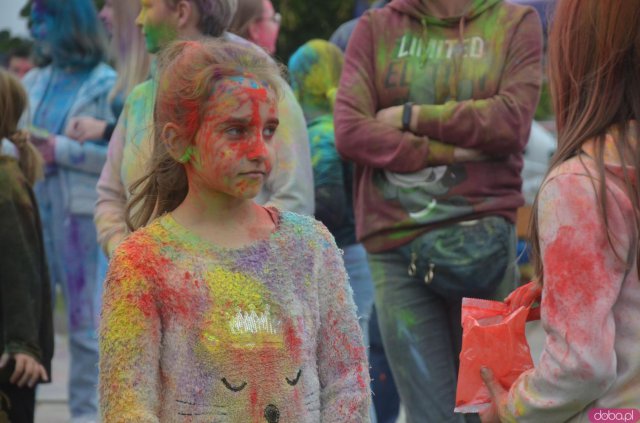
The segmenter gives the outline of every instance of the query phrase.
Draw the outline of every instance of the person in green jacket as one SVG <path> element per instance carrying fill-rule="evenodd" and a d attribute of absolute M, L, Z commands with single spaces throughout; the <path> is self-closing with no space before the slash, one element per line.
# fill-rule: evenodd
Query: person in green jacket
<path fill-rule="evenodd" d="M 28 139 L 27 134 L 17 130 L 18 122 L 27 105 L 27 94 L 17 79 L 4 70 L 0 71 L 0 139 L 7 139 L 15 147 L 13 155 L 6 154 L 0 155 L 0 243 L 2 250 L 0 257 L 0 381 L 0 421 L 22 422 L 26 423 L 33 422 L 35 405 L 35 383 L 48 381 L 53 351 L 53 333 L 50 284 L 44 249 L 41 224 L 32 186 L 42 171 L 42 159 Z"/>

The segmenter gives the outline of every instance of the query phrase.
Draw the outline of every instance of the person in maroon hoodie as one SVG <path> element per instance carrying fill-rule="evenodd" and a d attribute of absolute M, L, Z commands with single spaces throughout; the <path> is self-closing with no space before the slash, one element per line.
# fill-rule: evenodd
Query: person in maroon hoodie
<path fill-rule="evenodd" d="M 453 413 L 461 336 L 460 313 L 462 296 L 503 299 L 516 285 L 514 222 L 517 208 L 524 203 L 521 188 L 522 157 L 539 95 L 541 80 L 542 29 L 540 19 L 534 9 L 497 0 L 393 0 L 386 8 L 368 11 L 359 22 L 349 43 L 335 109 L 336 147 L 344 158 L 355 162 L 354 199 L 357 235 L 367 250 L 376 289 L 376 301 L 383 338 L 409 423 L 464 422 L 464 417 Z M 477 420 L 477 416 L 469 414 L 467 421 Z"/>

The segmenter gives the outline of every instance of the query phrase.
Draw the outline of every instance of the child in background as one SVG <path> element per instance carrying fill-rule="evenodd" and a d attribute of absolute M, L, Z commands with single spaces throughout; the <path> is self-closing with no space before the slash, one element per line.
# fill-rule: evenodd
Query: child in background
<path fill-rule="evenodd" d="M 484 369 L 483 376 L 493 397 L 493 406 L 481 415 L 483 422 L 587 422 L 595 409 L 640 409 L 640 295 L 638 233 L 640 226 L 640 150 L 638 146 L 640 133 L 640 0 L 561 0 L 557 2 L 549 42 L 549 74 L 558 132 L 558 148 L 533 210 L 532 243 L 538 281 L 519 288 L 506 300 L 515 308 L 541 298 L 541 319 L 546 334 L 544 348 L 537 367 L 522 374 L 507 392 L 494 379 L 489 369 Z"/>
<path fill-rule="evenodd" d="M 134 232 L 115 250 L 106 283 L 100 334 L 100 394 L 103 422 L 181 422 L 189 415 L 196 421 L 271 422 L 369 422 L 369 382 L 367 361 L 341 256 L 328 230 L 310 218 L 257 205 L 253 202 L 272 166 L 272 139 L 278 125 L 276 89 L 279 72 L 277 66 L 251 48 L 220 41 L 184 41 L 165 48 L 159 59 L 159 78 L 155 114 L 156 140 L 149 174 L 134 185 L 134 195 L 129 206 L 129 224 Z"/>
<path fill-rule="evenodd" d="M 39 154 L 29 141 L 26 133 L 17 130 L 18 121 L 27 107 L 27 94 L 17 79 L 4 70 L 0 70 L 0 140 L 7 139 L 16 146 L 19 159 L 0 155 L 0 243 L 2 250 L 0 257 L 0 378 L 0 421 L 7 421 L 25 423 L 34 422 L 35 386 L 37 382 L 47 382 L 53 351 L 53 334 L 50 283 L 44 251 L 40 219 L 32 188 L 33 183 L 41 175 L 43 163 Z"/>

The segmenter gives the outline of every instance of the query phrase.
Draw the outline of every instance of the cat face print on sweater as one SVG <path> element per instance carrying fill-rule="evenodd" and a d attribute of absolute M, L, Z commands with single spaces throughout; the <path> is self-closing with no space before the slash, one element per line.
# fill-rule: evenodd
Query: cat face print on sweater
<path fill-rule="evenodd" d="M 271 295 L 262 283 L 242 273 L 235 273 L 224 270 L 215 270 L 216 274 L 206 278 L 209 284 L 210 306 L 202 325 L 196 353 L 199 362 L 206 363 L 206 369 L 202 369 L 209 379 L 208 389 L 193 390 L 191 397 L 176 397 L 177 413 L 186 417 L 186 421 L 267 423 L 294 422 L 301 415 L 317 412 L 319 417 L 318 387 L 307 381 L 301 350 L 302 340 L 300 336 L 302 321 L 287 315 L 281 308 L 270 299 Z"/>

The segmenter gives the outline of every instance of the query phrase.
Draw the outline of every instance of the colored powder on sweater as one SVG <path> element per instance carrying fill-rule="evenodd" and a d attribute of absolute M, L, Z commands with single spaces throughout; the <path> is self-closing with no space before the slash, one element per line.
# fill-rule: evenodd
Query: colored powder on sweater
<path fill-rule="evenodd" d="M 222 421 L 247 422 L 368 422 L 369 390 L 368 366 L 352 298 L 340 253 L 326 228 L 312 219 L 287 212 L 279 214 L 277 230 L 268 238 L 238 249 L 226 249 L 213 245 L 181 226 L 168 214 L 133 234 L 118 248 L 112 261 L 105 289 L 101 332 L 100 387 L 103 422 L 199 422 Z"/>

